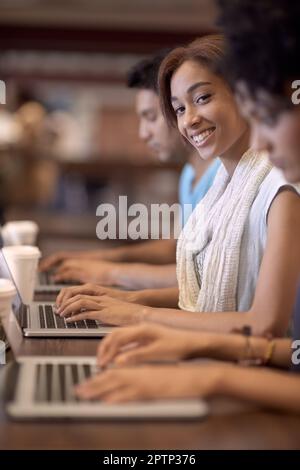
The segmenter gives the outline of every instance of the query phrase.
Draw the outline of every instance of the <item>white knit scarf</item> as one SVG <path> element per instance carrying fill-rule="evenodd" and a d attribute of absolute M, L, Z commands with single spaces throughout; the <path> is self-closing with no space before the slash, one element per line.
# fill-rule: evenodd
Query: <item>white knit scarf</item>
<path fill-rule="evenodd" d="M 252 205 L 258 193 L 261 184 L 272 168 L 265 153 L 254 152 L 251 148 L 242 157 L 237 166 L 231 179 L 222 164 L 212 186 L 202 201 L 198 204 L 188 220 L 178 239 L 177 248 L 177 277 L 179 288 L 179 307 L 184 310 L 204 312 L 231 311 L 236 311 L 236 300 L 241 241 L 245 225 Z M 199 272 L 196 260 L 199 256 L 203 262 L 201 272 Z"/>

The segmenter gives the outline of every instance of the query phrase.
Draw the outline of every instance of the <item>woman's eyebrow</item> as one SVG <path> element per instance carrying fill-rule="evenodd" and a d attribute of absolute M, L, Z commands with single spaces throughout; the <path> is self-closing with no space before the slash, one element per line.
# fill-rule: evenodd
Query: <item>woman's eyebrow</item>
<path fill-rule="evenodd" d="M 202 86 L 209 85 L 212 83 L 210 82 L 196 82 L 196 83 L 192 85 L 187 89 L 186 93 L 190 94 L 191 93 L 197 88 Z M 179 99 L 178 98 L 174 96 L 172 98 L 171 96 L 171 101 L 175 101 Z"/>

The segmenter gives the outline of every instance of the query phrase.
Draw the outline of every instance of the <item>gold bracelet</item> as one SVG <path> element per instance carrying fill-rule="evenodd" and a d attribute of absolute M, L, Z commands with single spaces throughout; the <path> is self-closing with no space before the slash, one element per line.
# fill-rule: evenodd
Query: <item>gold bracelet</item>
<path fill-rule="evenodd" d="M 245 326 L 240 330 L 235 330 L 235 332 L 238 332 L 244 336 L 245 340 L 245 348 L 243 356 L 238 362 L 239 362 L 239 364 L 247 366 L 248 365 L 257 365 L 261 363 L 261 360 L 259 360 L 255 358 L 253 358 L 253 355 L 251 343 L 251 327 L 247 326 Z"/>
<path fill-rule="evenodd" d="M 262 364 L 265 365 L 269 364 L 271 360 L 275 350 L 276 342 L 273 338 L 272 340 L 268 340 L 268 344 L 263 358 L 262 360 Z"/>

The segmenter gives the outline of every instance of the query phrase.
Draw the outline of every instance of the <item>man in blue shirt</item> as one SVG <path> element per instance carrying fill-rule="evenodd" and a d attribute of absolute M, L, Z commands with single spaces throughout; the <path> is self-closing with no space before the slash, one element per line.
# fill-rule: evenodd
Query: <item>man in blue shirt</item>
<path fill-rule="evenodd" d="M 157 79 L 159 67 L 163 59 L 168 51 L 160 51 L 162 52 L 153 57 L 140 62 L 131 70 L 128 76 L 128 86 L 137 90 L 136 97 L 136 109 L 139 119 L 139 136 L 147 145 L 157 159 L 164 162 L 169 161 L 173 162 L 177 160 L 185 162 L 179 181 L 179 201 L 182 207 L 185 205 L 191 205 L 193 209 L 204 196 L 210 187 L 221 163 L 218 159 L 212 164 L 201 159 L 198 154 L 194 149 L 190 148 L 185 144 L 177 129 L 170 128 L 166 122 L 160 108 L 157 84 Z"/>

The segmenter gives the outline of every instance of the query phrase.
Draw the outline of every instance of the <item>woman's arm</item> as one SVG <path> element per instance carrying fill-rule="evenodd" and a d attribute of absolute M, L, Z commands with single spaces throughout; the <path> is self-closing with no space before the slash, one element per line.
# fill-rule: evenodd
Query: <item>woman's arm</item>
<path fill-rule="evenodd" d="M 261 266 L 253 303 L 251 308 L 248 312 L 195 313 L 162 309 L 149 309 L 144 312 L 144 320 L 182 328 L 199 329 L 207 331 L 229 332 L 236 328 L 241 328 L 245 325 L 249 325 L 252 329 L 253 334 L 258 336 L 270 333 L 276 336 L 280 336 L 286 332 L 289 322 L 296 296 L 296 291 L 300 273 L 300 199 L 293 191 L 283 191 L 277 195 L 269 211 L 267 243 Z"/>
<path fill-rule="evenodd" d="M 266 369 L 258 369 L 217 363 L 215 364 L 184 365 L 176 366 L 150 366 L 108 369 L 76 387 L 76 392 L 82 399 L 101 399 L 107 402 L 114 403 L 141 400 L 148 400 L 170 398 L 190 398 L 194 397 L 209 398 L 215 396 L 224 396 L 250 402 L 263 407 L 277 409 L 282 411 L 300 413 L 300 375 L 286 372 L 276 372 Z"/>
<path fill-rule="evenodd" d="M 116 325 L 124 325 L 144 321 L 158 323 L 178 328 L 228 333 L 235 329 L 240 329 L 247 325 L 251 327 L 254 335 L 261 336 L 268 334 L 281 337 L 287 330 L 296 296 L 296 291 L 300 273 L 300 198 L 292 191 L 282 191 L 275 199 L 269 211 L 267 244 L 260 271 L 253 303 L 251 309 L 245 312 L 187 312 L 172 308 L 158 308 L 141 305 L 119 302 L 106 296 L 102 298 L 96 303 L 91 299 L 84 299 L 76 298 L 74 304 L 70 298 L 67 305 L 61 305 L 61 315 L 74 315 L 68 321 L 74 321 L 86 318 L 92 318 Z M 93 311 L 84 313 L 76 314 L 83 308 Z M 162 299 L 158 299 L 159 305 L 167 305 L 160 303 Z"/>
<path fill-rule="evenodd" d="M 158 325 L 141 324 L 141 325 L 117 329 L 101 341 L 98 350 L 98 363 L 103 367 L 113 362 L 124 365 L 155 361 L 175 361 L 192 358 L 199 358 L 203 357 L 230 361 L 249 360 L 260 360 L 279 367 L 288 368 L 291 363 L 291 356 L 292 352 L 290 339 L 276 339 L 271 343 L 267 338 L 247 337 L 240 334 L 221 334 L 210 332 L 194 332 L 165 327 Z"/>
<path fill-rule="evenodd" d="M 215 391 L 215 394 L 220 394 L 231 397 L 250 401 L 258 405 L 283 411 L 300 413 L 300 375 L 287 372 L 279 372 L 266 369 L 246 368 L 236 366 L 223 371 L 221 380 L 218 383 L 218 387 Z"/>

